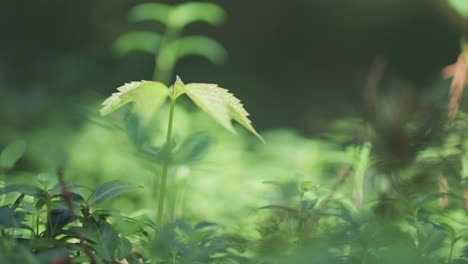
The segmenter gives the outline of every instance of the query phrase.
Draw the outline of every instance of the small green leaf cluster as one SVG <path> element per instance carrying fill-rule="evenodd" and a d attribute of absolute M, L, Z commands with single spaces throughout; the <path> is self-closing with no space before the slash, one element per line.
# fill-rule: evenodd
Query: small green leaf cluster
<path fill-rule="evenodd" d="M 223 46 L 213 39 L 208 37 L 197 35 L 180 37 L 182 30 L 194 22 L 203 22 L 212 25 L 220 25 L 224 20 L 226 15 L 223 9 L 214 3 L 192 2 L 172 6 L 160 3 L 148 3 L 140 4 L 131 9 L 128 17 L 130 21 L 134 23 L 147 22 L 154 22 L 159 23 L 165 26 L 165 32 L 162 34 L 150 31 L 131 31 L 120 36 L 115 42 L 114 49 L 119 55 L 124 55 L 130 52 L 137 51 L 151 54 L 155 56 L 155 67 L 154 78 L 165 83 L 167 82 L 177 61 L 187 56 L 194 55 L 203 57 L 215 64 L 219 64 L 224 62 L 227 54 Z"/>
<path fill-rule="evenodd" d="M 113 263 L 125 261 L 127 263 L 141 263 L 141 255 L 136 253 L 145 249 L 134 247 L 132 242 L 147 239 L 146 230 L 154 230 L 154 224 L 147 220 L 125 217 L 119 210 L 102 209 L 102 204 L 126 193 L 140 190 L 143 187 L 121 181 L 111 181 L 100 185 L 94 190 L 78 184 L 69 184 L 64 182 L 61 170 L 57 172 L 58 179 L 45 174 L 39 174 L 36 184 L 8 184 L 0 185 L 0 199 L 4 201 L 0 207 L 0 263 L 7 263 Z M 24 142 L 10 144 L 1 154 L 4 159 L 10 161 L 8 168 L 12 169 L 12 163 L 17 159 L 22 158 L 20 152 L 24 152 Z M 126 222 L 126 232 L 120 231 L 114 223 L 119 220 Z M 82 194 L 88 192 L 87 198 Z"/>

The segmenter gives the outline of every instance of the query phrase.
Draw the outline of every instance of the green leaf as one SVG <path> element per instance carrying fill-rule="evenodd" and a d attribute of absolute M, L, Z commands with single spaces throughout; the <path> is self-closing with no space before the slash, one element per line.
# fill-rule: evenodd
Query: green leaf
<path fill-rule="evenodd" d="M 443 192 L 444 193 L 436 193 L 428 195 L 421 200 L 416 204 L 416 209 L 418 209 L 418 210 L 424 206 L 428 203 L 429 203 L 442 197 L 449 196 L 451 195 L 451 193 L 447 193 Z"/>
<path fill-rule="evenodd" d="M 170 87 L 170 95 L 172 99 L 176 99 L 181 95 L 185 93 L 185 89 L 184 88 L 185 84 L 183 82 L 178 75 L 177 77 L 176 75 L 176 80 L 174 84 Z"/>
<path fill-rule="evenodd" d="M 174 159 L 173 162 L 180 164 L 187 163 L 191 163 L 197 161 L 206 153 L 213 141 L 213 140 L 208 134 L 204 133 L 196 133 L 189 136 L 182 144 L 174 155 Z"/>
<path fill-rule="evenodd" d="M 120 240 L 118 235 L 110 224 L 103 220 L 96 222 L 91 219 L 89 219 L 83 223 L 82 232 L 84 236 L 92 240 L 91 245 L 95 252 L 97 256 L 107 261 L 112 262 L 114 261 L 114 256 Z"/>
<path fill-rule="evenodd" d="M 455 230 L 452 226 L 447 223 L 442 222 L 438 222 L 439 226 L 441 226 L 451 239 L 451 240 L 455 240 L 457 234 Z"/>
<path fill-rule="evenodd" d="M 106 115 L 131 102 L 133 102 L 133 106 L 132 110 L 141 118 L 144 124 L 148 123 L 152 116 L 162 105 L 168 95 L 168 88 L 163 84 L 159 82 L 142 81 L 140 82 L 131 82 L 117 88 L 118 92 L 114 94 L 103 102 L 103 106 L 100 111 L 101 115 Z"/>
<path fill-rule="evenodd" d="M 185 85 L 186 94 L 194 101 L 196 105 L 206 112 L 226 129 L 235 134 L 236 133 L 232 126 L 231 119 L 235 120 L 255 135 L 264 142 L 263 138 L 257 133 L 251 124 L 251 122 L 248 118 L 249 114 L 244 108 L 240 100 L 235 97 L 225 89 L 221 88 L 214 84 L 193 83 Z"/>
<path fill-rule="evenodd" d="M 165 25 L 167 22 L 169 14 L 172 8 L 168 5 L 159 3 L 147 3 L 141 4 L 136 6 L 130 10 L 129 15 L 129 20 L 133 22 L 150 21 L 154 21 L 159 22 Z"/>
<path fill-rule="evenodd" d="M 224 21 L 226 14 L 224 10 L 216 4 L 210 3 L 192 2 L 177 5 L 170 13 L 168 21 L 168 25 L 175 28 L 182 28 L 194 22 L 205 22 L 214 25 L 219 25 Z"/>
<path fill-rule="evenodd" d="M 14 209 L 10 208 L 7 206 L 2 206 L 4 207 L 0 207 L 0 226 L 7 227 L 19 227 L 24 220 L 25 222 L 25 214 L 23 213 L 19 213 L 14 211 Z"/>
<path fill-rule="evenodd" d="M 448 2 L 451 7 L 459 13 L 457 14 L 459 14 L 464 17 L 468 17 L 468 1 L 464 0 L 449 0 Z"/>
<path fill-rule="evenodd" d="M 122 35 L 115 41 L 114 45 L 114 49 L 116 53 L 120 55 L 124 55 L 130 52 L 135 51 L 148 52 L 146 53 L 154 54 L 158 48 L 161 38 L 159 34 L 152 32 L 147 32 L 143 31 L 141 32 L 129 32 Z"/>
<path fill-rule="evenodd" d="M 0 167 L 8 169 L 12 168 L 17 161 L 22 157 L 26 149 L 26 142 L 22 140 L 18 140 L 8 145 L 0 154 Z"/>
<path fill-rule="evenodd" d="M 48 195 L 45 191 L 37 187 L 32 185 L 22 184 L 9 184 L 11 185 L 7 185 L 2 188 L 0 188 L 0 195 L 2 194 L 6 194 L 14 192 L 20 193 L 37 198 L 43 200 L 47 200 Z"/>
<path fill-rule="evenodd" d="M 163 52 L 168 52 L 174 55 L 176 61 L 184 57 L 192 55 L 197 55 L 203 57 L 207 59 L 211 62 L 215 64 L 221 64 L 225 62 L 227 55 L 227 53 L 223 46 L 216 41 L 210 38 L 201 36 L 190 36 L 186 37 L 183 37 L 173 41 L 165 48 Z"/>
<path fill-rule="evenodd" d="M 136 185 L 127 183 L 127 182 L 116 180 L 115 181 L 111 181 L 103 184 L 97 187 L 95 191 L 89 199 L 89 205 L 93 205 L 109 200 L 127 192 L 134 191 L 143 187 Z"/>
<path fill-rule="evenodd" d="M 119 243 L 116 249 L 115 254 L 115 258 L 118 260 L 122 260 L 128 258 L 130 258 L 132 255 L 132 245 L 128 239 L 123 237 L 120 237 L 119 239 Z"/>

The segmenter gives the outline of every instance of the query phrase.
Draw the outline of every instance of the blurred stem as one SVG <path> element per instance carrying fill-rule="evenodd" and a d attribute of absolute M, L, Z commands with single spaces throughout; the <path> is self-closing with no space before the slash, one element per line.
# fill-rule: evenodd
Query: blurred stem
<path fill-rule="evenodd" d="M 47 213 L 47 221 L 46 236 L 50 238 L 52 234 L 52 220 L 51 213 L 52 211 L 51 206 L 52 208 L 51 201 L 51 197 L 48 196 L 47 198 L 46 207 Z M 47 232 L 47 227 L 49 230 L 48 234 Z"/>
<path fill-rule="evenodd" d="M 451 264 L 452 257 L 454 248 L 456 241 L 457 240 L 453 240 L 451 243 L 450 250 L 447 263 L 450 264 Z"/>
<path fill-rule="evenodd" d="M 167 176 L 169 165 L 171 161 L 170 158 L 170 144 L 172 136 L 172 132 L 173 122 L 175 103 L 175 99 L 171 99 L 167 133 L 165 147 L 166 154 L 167 156 L 164 162 L 162 170 L 162 175 L 159 192 L 157 220 L 156 223 L 162 224 L 163 219 L 164 201 L 166 192 L 166 188 Z"/>
<path fill-rule="evenodd" d="M 175 66 L 176 62 L 175 55 L 177 54 L 172 54 L 167 48 L 168 44 L 170 44 L 173 40 L 177 39 L 179 35 L 180 29 L 174 27 L 169 25 L 163 37 L 160 45 L 157 52 L 155 54 L 155 66 L 153 74 L 153 80 L 157 80 L 167 85 L 170 82 L 171 76 Z"/>
<path fill-rule="evenodd" d="M 358 208 L 362 208 L 364 205 L 364 181 L 366 170 L 368 169 L 370 161 L 371 143 L 366 141 L 361 147 L 355 165 L 355 173 L 354 177 L 355 181 L 354 188 L 353 192 L 354 192 L 355 203 Z"/>

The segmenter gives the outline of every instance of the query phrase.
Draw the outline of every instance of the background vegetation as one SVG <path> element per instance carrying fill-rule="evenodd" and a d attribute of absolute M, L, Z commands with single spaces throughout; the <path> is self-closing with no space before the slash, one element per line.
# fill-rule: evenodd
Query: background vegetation
<path fill-rule="evenodd" d="M 134 7 L 150 2 L 176 5 L 187 1 L 131 1 L 127 0 L 77 1 L 18 0 L 0 3 L 0 179 L 2 183 L 0 190 L 0 262 L 45 263 L 117 262 L 196 263 L 417 263 L 468 263 L 467 224 L 468 193 L 467 118 L 463 94 L 466 73 L 464 39 L 467 33 L 467 9 L 463 0 L 437 1 L 301 1 L 297 0 L 211 1 L 221 7 L 221 17 L 190 23 L 174 37 L 167 23 L 131 20 Z M 236 126 L 237 136 L 231 134 L 183 97 L 176 107 L 173 136 L 176 147 L 168 174 L 165 225 L 155 220 L 162 156 L 155 155 L 165 148 L 169 105 L 164 105 L 153 117 L 142 116 L 126 107 L 107 117 L 99 116 L 100 103 L 126 82 L 155 79 L 171 85 L 176 73 L 187 83 L 218 83 L 242 100 L 265 144 Z M 155 62 L 171 40 L 193 35 L 207 37 L 214 41 L 203 55 L 183 58 L 163 75 Z M 127 52 L 120 41 L 128 32 L 147 31 L 160 34 L 162 43 L 152 56 L 140 51 Z M 202 9 L 201 14 L 209 16 L 209 9 Z M 130 37 L 136 44 L 140 38 Z"/>

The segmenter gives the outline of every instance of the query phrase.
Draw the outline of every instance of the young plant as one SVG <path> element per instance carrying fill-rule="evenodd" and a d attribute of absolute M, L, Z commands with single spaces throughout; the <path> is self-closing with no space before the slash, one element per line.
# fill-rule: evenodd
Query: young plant
<path fill-rule="evenodd" d="M 149 227 L 154 228 L 153 224 L 122 216 L 118 210 L 107 210 L 99 208 L 101 204 L 125 193 L 138 190 L 140 186 L 130 184 L 120 181 L 111 181 L 98 186 L 86 199 L 76 190 L 85 187 L 80 185 L 64 183 L 63 172 L 58 170 L 58 183 L 53 184 L 54 179 L 40 173 L 38 178 L 39 186 L 31 184 L 7 184 L 0 187 L 0 197 L 10 202 L 0 206 L 0 263 L 11 263 L 15 262 L 24 263 L 90 263 L 94 264 L 105 263 L 140 263 L 139 257 L 134 254 L 135 249 L 130 242 L 129 237 L 136 237 L 140 241 L 141 235 L 135 227 L 131 232 L 119 233 L 115 226 L 116 219 L 125 219 L 127 226 L 136 225 L 140 228 Z M 109 224 L 110 217 L 114 224 Z"/>
<path fill-rule="evenodd" d="M 172 136 L 175 104 L 177 99 L 184 94 L 188 96 L 195 104 L 209 115 L 222 126 L 229 131 L 235 134 L 236 133 L 232 125 L 232 118 L 263 141 L 262 137 L 256 132 L 248 118 L 249 114 L 244 108 L 239 99 L 225 89 L 221 88 L 214 84 L 196 83 L 184 84 L 178 76 L 176 82 L 169 88 L 161 82 L 144 81 L 128 83 L 116 89 L 120 92 L 115 93 L 105 101 L 100 111 L 102 115 L 106 115 L 129 103 L 133 103 L 133 111 L 137 114 L 143 114 L 147 111 L 156 111 L 169 97 L 170 105 L 169 118 L 167 126 L 167 131 L 165 144 L 157 158 L 162 159 L 162 166 L 157 213 L 157 224 L 161 225 L 163 221 L 164 202 L 166 193 L 166 185 L 168 170 L 173 158 L 173 152 L 175 145 L 172 141 Z"/>
<path fill-rule="evenodd" d="M 148 53 L 154 56 L 155 60 L 153 79 L 161 81 L 163 83 L 168 83 L 172 77 L 174 68 L 178 60 L 189 55 L 197 55 L 203 57 L 216 64 L 224 62 L 226 55 L 225 49 L 216 41 L 210 38 L 203 36 L 189 36 L 181 37 L 183 29 L 195 22 L 204 22 L 216 26 L 221 24 L 224 20 L 226 15 L 223 9 L 217 5 L 212 3 L 190 2 L 172 6 L 160 3 L 146 3 L 138 5 L 131 9 L 129 13 L 129 20 L 134 23 L 145 22 L 156 22 L 165 26 L 165 32 L 160 34 L 152 31 L 132 31 L 124 34 L 117 39 L 114 46 L 117 53 L 123 55 L 133 51 L 138 51 Z"/>

